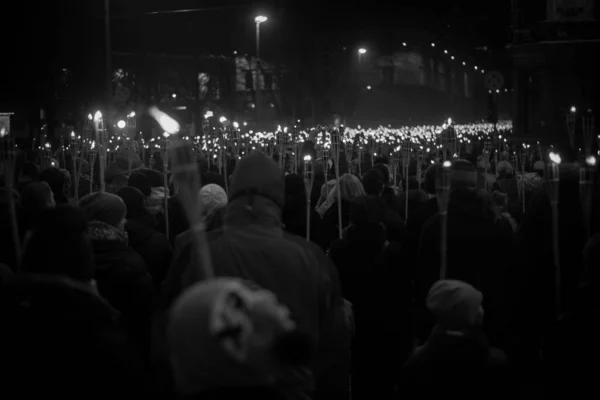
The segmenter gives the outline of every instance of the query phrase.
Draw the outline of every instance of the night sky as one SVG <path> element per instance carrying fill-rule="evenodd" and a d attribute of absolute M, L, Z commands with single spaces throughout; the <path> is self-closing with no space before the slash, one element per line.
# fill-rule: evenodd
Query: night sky
<path fill-rule="evenodd" d="M 233 51 L 253 53 L 255 44 L 253 17 L 259 13 L 267 15 L 270 20 L 261 27 L 261 51 L 264 58 L 278 59 L 308 57 L 317 62 L 323 53 L 345 46 L 370 45 L 382 52 L 390 52 L 399 48 L 401 41 L 415 40 L 422 41 L 435 40 L 477 57 L 485 57 L 474 50 L 485 45 L 500 51 L 510 38 L 508 30 L 510 2 L 499 0 L 480 2 L 462 0 L 452 1 L 419 1 L 416 5 L 387 1 L 305 1 L 277 0 L 257 2 L 238 0 L 221 1 L 182 0 L 112 0 L 111 5 L 112 43 L 114 51 L 161 53 L 193 52 L 231 55 Z M 15 2 L 5 9 L 4 32 L 9 34 L 3 50 L 2 79 L 3 94 L 0 106 L 33 101 L 34 97 L 43 96 L 53 71 L 68 67 L 83 80 L 96 79 L 95 74 L 103 69 L 103 0 L 55 0 L 43 3 Z M 148 12 L 198 8 L 204 11 L 172 14 L 148 14 Z"/>

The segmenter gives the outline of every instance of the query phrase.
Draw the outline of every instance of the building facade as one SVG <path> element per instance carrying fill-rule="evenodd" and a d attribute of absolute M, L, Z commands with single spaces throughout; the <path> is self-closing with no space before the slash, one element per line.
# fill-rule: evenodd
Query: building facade
<path fill-rule="evenodd" d="M 514 130 L 516 135 L 535 138 L 547 142 L 556 143 L 565 142 L 568 138 L 566 120 L 567 115 L 574 105 L 578 113 L 598 110 L 600 106 L 600 81 L 598 73 L 600 69 L 600 31 L 598 27 L 598 5 L 596 0 L 512 0 L 512 20 L 513 41 L 507 47 L 512 60 Z"/>

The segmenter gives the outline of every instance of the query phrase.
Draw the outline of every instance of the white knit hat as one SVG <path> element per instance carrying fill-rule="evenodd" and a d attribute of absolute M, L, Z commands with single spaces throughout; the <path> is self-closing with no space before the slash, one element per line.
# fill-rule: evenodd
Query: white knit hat
<path fill-rule="evenodd" d="M 228 201 L 227 195 L 223 188 L 216 184 L 209 184 L 202 187 L 199 193 L 200 201 L 204 210 L 206 217 L 209 218 L 221 208 L 227 205 Z"/>

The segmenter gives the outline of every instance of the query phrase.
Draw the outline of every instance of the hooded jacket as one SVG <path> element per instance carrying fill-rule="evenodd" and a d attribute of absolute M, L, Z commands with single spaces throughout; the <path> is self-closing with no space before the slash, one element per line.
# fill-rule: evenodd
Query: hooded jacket
<path fill-rule="evenodd" d="M 254 152 L 241 161 L 233 177 L 230 192 L 230 202 L 227 207 L 223 228 L 208 235 L 213 266 L 216 276 L 237 277 L 252 281 L 275 294 L 281 302 L 290 309 L 291 317 L 302 332 L 310 336 L 318 351 L 313 371 L 299 370 L 285 383 L 298 395 L 293 398 L 305 398 L 313 393 L 311 372 L 323 380 L 338 357 L 349 349 L 349 335 L 346 330 L 344 313 L 338 278 L 335 268 L 318 246 L 300 237 L 283 232 L 281 217 L 284 196 L 283 189 L 283 175 L 276 163 L 261 153 Z M 173 299 L 174 295 L 194 283 L 190 262 L 191 242 L 191 232 L 187 231 L 176 240 L 175 256 L 165 286 L 180 285 L 180 288 L 162 287 L 166 295 Z"/>

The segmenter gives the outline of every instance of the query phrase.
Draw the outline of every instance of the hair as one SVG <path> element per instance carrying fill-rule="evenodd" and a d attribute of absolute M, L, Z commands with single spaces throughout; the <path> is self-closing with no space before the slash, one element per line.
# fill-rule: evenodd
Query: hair
<path fill-rule="evenodd" d="M 363 175 L 362 180 L 365 192 L 369 195 L 373 195 L 377 196 L 381 194 L 384 188 L 384 176 L 380 169 L 373 168 L 369 170 Z"/>
<path fill-rule="evenodd" d="M 362 184 L 359 179 L 355 176 L 351 174 L 345 174 L 339 178 L 339 183 L 341 199 L 346 201 L 351 202 L 357 197 L 366 195 Z M 338 191 L 337 185 L 331 190 L 328 196 L 333 202 L 337 201 L 337 189 Z"/>
<path fill-rule="evenodd" d="M 77 281 L 88 282 L 93 278 L 94 270 L 93 248 L 90 239 L 86 233 L 87 223 L 84 213 L 80 210 L 68 205 L 63 205 L 54 209 L 46 211 L 41 218 L 41 222 L 33 232 L 27 244 L 24 254 L 22 268 L 23 272 L 67 276 Z"/>

